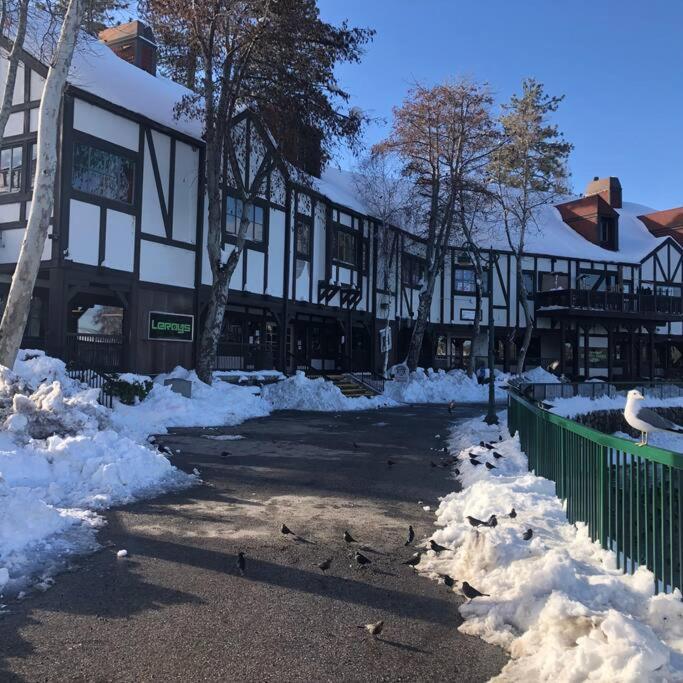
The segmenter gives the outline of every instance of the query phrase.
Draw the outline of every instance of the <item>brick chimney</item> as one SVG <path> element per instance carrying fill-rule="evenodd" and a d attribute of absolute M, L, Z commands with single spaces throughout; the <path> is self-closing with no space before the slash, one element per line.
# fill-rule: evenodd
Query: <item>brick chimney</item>
<path fill-rule="evenodd" d="M 611 208 L 616 209 L 622 208 L 622 188 L 619 179 L 615 177 L 600 178 L 596 176 L 587 186 L 584 193 L 584 197 L 599 195 L 608 203 Z"/>
<path fill-rule="evenodd" d="M 108 46 L 122 59 L 146 71 L 152 75 L 156 75 L 157 47 L 152 30 L 142 22 L 138 20 L 103 30 L 99 34 L 99 39 Z"/>

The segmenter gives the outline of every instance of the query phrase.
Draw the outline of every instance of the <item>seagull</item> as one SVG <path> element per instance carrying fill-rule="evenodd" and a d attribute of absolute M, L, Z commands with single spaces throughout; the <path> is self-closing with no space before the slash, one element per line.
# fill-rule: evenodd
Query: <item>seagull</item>
<path fill-rule="evenodd" d="M 376 636 L 381 634 L 385 623 L 381 620 L 375 623 L 371 623 L 364 625 L 359 625 L 358 628 L 363 628 L 368 631 L 369 635 Z"/>
<path fill-rule="evenodd" d="M 408 532 L 408 536 L 407 540 L 404 545 L 409 546 L 413 541 L 415 537 L 414 530 L 412 526 L 413 525 L 409 525 Z"/>
<path fill-rule="evenodd" d="M 624 418 L 629 425 L 641 433 L 641 440 L 635 445 L 643 446 L 648 444 L 648 436 L 650 432 L 661 431 L 666 431 L 676 433 L 683 434 L 683 427 L 680 426 L 660 415 L 650 408 L 644 407 L 639 403 L 645 399 L 640 391 L 633 389 L 628 392 L 626 404 L 624 410 Z"/>

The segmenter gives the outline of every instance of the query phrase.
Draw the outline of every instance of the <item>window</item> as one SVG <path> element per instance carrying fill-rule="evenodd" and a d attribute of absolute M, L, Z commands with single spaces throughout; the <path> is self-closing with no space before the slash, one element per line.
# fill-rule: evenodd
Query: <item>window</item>
<path fill-rule="evenodd" d="M 535 295 L 535 279 L 533 271 L 523 271 L 522 275 L 524 287 L 527 293 L 527 299 L 533 299 Z"/>
<path fill-rule="evenodd" d="M 338 230 L 336 236 L 335 255 L 335 259 L 340 262 L 355 267 L 357 264 L 357 250 L 356 235 L 353 234 L 346 231 Z"/>
<path fill-rule="evenodd" d="M 599 226 L 598 237 L 600 246 L 609 249 L 616 249 L 616 220 L 612 217 L 601 216 L 599 219 Z"/>
<path fill-rule="evenodd" d="M 454 271 L 454 282 L 453 289 L 456 294 L 476 294 L 476 281 L 474 269 L 468 268 L 456 267 Z"/>
<path fill-rule="evenodd" d="M 23 154 L 23 147 L 4 148 L 0 152 L 0 192 L 5 193 L 19 192 L 22 188 L 22 180 L 23 168 L 22 164 Z"/>
<path fill-rule="evenodd" d="M 406 286 L 412 288 L 419 288 L 424 280 L 426 264 L 422 258 L 410 254 L 402 253 L 401 275 L 402 283 Z"/>
<path fill-rule="evenodd" d="M 135 161 L 131 158 L 81 142 L 75 142 L 74 147 L 74 152 L 72 178 L 72 185 L 74 189 L 85 193 L 129 204 L 133 202 L 135 170 Z"/>
<path fill-rule="evenodd" d="M 245 233 L 245 239 L 254 242 L 263 242 L 264 238 L 264 211 L 262 207 L 252 203 L 249 219 L 249 224 Z M 226 225 L 226 231 L 228 235 L 237 236 L 242 216 L 242 201 L 228 195 L 227 200 Z"/>
<path fill-rule="evenodd" d="M 445 358 L 447 355 L 447 335 L 438 335 L 436 341 L 436 356 L 440 358 Z"/>
<path fill-rule="evenodd" d="M 298 216 L 296 226 L 296 249 L 297 257 L 305 259 L 310 259 L 311 243 L 311 221 L 306 217 Z"/>

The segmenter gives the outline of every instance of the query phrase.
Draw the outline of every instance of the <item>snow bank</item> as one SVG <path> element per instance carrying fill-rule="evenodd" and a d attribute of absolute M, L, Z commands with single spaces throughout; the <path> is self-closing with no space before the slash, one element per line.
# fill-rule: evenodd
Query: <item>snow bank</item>
<path fill-rule="evenodd" d="M 488 398 L 488 385 L 478 383 L 476 377 L 468 377 L 467 373 L 461 370 L 452 370 L 448 372 L 441 370 L 435 371 L 431 368 L 426 371 L 419 367 L 415 372 L 411 373 L 408 382 L 389 381 L 385 383 L 384 395 L 395 401 L 403 403 L 446 403 L 453 401 L 465 403 L 486 402 Z M 503 400 L 506 394 L 502 387 L 502 381 L 496 376 L 496 399 Z"/>
<path fill-rule="evenodd" d="M 157 376 L 152 389 L 143 402 L 133 406 L 116 403 L 112 419 L 114 424 L 121 430 L 139 439 L 143 439 L 150 434 L 165 434 L 169 427 L 188 427 L 233 426 L 251 418 L 267 416 L 273 408 L 259 394 L 258 387 L 244 387 L 216 379 L 211 386 L 201 382 L 195 372 L 179 367 L 170 373 Z M 187 398 L 163 385 L 164 380 L 172 378 L 184 379 L 192 382 L 191 398 Z"/>
<path fill-rule="evenodd" d="M 262 390 L 263 398 L 269 403 L 273 410 L 296 410 L 327 411 L 331 412 L 365 410 L 396 405 L 395 401 L 387 396 L 363 397 L 352 398 L 344 396 L 338 387 L 321 377 L 315 378 L 307 378 L 303 372 L 299 371 L 293 376 L 281 382 L 264 386 Z"/>
<path fill-rule="evenodd" d="M 39 582 L 46 587 L 46 577 L 64 565 L 69 555 L 96 549 L 95 531 L 103 522 L 95 511 L 193 484 L 196 478 L 179 471 L 161 454 L 112 422 L 112 413 L 97 402 L 98 391 L 85 388 L 66 375 L 64 363 L 35 351 L 21 351 L 13 371 L 0 367 L 0 547 L 0 593 L 11 594 L 29 584 Z"/>
<path fill-rule="evenodd" d="M 570 525 L 552 482 L 528 472 L 526 458 L 520 450 L 518 438 L 511 438 L 505 429 L 486 425 L 478 419 L 456 424 L 450 446 L 461 457 L 456 465 L 464 489 L 444 497 L 436 513 L 438 529 L 432 538 L 452 550 L 436 555 L 429 550 L 417 568 L 434 578 L 447 573 L 459 582 L 466 581 L 487 596 L 464 603 L 459 609 L 465 620 L 459 629 L 505 648 L 512 658 L 496 680 L 573 681 L 644 681 L 683 680 L 683 606 L 680 593 L 654 596 L 654 575 L 643 567 L 630 577 L 616 568 L 616 555 L 591 542 L 585 525 Z M 473 528 L 466 519 L 468 515 L 484 520 L 497 514 L 498 526 Z M 482 441 L 496 443 L 493 451 L 477 445 Z M 533 538 L 526 542 L 521 534 L 532 528 Z M 470 451 L 482 464 L 478 466 L 470 465 Z M 482 465 L 486 460 L 497 468 L 489 471 Z M 514 507 L 517 517 L 508 517 Z M 494 451 L 504 457 L 495 459 Z"/>

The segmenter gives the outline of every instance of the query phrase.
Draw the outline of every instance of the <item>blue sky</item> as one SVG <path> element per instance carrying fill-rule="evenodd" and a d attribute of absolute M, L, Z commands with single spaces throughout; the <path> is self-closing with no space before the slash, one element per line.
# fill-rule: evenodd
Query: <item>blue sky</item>
<path fill-rule="evenodd" d="M 434 83 L 453 76 L 466 76 L 489 83 L 499 100 L 507 100 L 527 75 L 542 81 L 550 94 L 566 95 L 555 120 L 575 147 L 570 160 L 573 189 L 581 192 L 592 176 L 618 175 L 624 190 L 624 199 L 661 209 L 683 205 L 683 3 L 678 0 L 563 0 L 317 0 L 324 18 L 335 23 L 347 18 L 351 25 L 372 27 L 378 31 L 361 64 L 340 66 L 339 81 L 353 96 L 353 102 L 374 116 L 390 120 L 392 106 L 400 103 L 412 82 Z M 365 140 L 370 144 L 382 138 L 388 127 L 378 124 L 370 127 Z M 355 161 L 348 154 L 341 157 L 341 167 L 352 167 Z"/>

